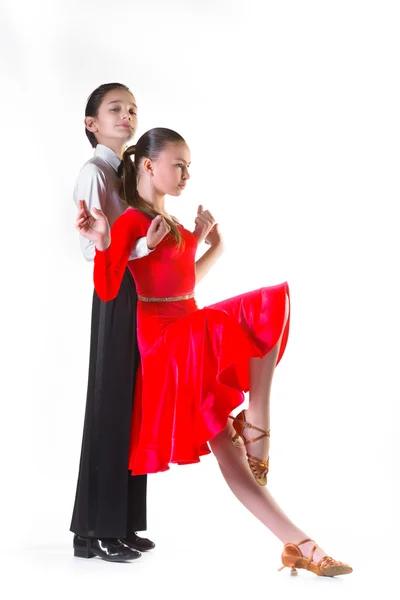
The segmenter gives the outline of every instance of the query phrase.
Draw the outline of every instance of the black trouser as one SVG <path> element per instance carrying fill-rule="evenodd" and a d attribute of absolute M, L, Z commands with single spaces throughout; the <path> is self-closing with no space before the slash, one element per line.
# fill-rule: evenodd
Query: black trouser
<path fill-rule="evenodd" d="M 141 531 L 146 529 L 146 495 L 147 475 L 132 476 L 128 470 L 128 457 L 134 384 L 139 360 L 136 331 L 137 294 L 131 274 L 127 268 L 118 295 L 112 302 L 102 302 L 94 291 L 93 300 L 89 373 L 86 409 L 78 480 L 71 526 L 71 531 L 85 537 L 100 537 L 124 538 L 130 530 Z"/>

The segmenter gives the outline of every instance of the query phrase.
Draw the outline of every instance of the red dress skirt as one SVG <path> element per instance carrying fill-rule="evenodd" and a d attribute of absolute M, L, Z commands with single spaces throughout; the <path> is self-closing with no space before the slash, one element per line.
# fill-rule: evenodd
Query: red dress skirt
<path fill-rule="evenodd" d="M 284 352 L 288 337 L 289 317 L 285 325 L 286 300 L 290 293 L 286 282 L 272 287 L 266 287 L 231 298 L 199 310 L 194 299 L 163 302 L 138 301 L 137 331 L 141 362 L 137 375 L 128 466 L 133 475 L 166 471 L 171 463 L 184 464 L 199 462 L 201 456 L 210 453 L 208 441 L 225 428 L 230 413 L 243 403 L 244 395 L 249 389 L 249 358 L 263 358 L 281 340 L 278 363 Z M 96 291 L 103 300 L 111 300 L 117 294 L 127 262 L 135 280 L 139 296 L 155 298 L 176 297 L 192 292 L 195 284 L 195 256 L 197 241 L 193 234 L 181 227 L 184 249 L 179 249 L 170 233 L 149 256 L 128 262 L 130 250 L 137 238 L 146 235 L 151 219 L 138 211 L 129 208 L 115 223 L 111 231 L 112 245 L 104 252 L 96 252 L 94 278 Z"/>

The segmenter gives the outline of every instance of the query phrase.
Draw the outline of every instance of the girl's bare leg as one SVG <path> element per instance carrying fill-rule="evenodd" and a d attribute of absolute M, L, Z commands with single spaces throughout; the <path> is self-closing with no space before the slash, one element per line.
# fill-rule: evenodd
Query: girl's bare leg
<path fill-rule="evenodd" d="M 216 457 L 223 476 L 231 490 L 241 503 L 275 535 L 284 543 L 291 542 L 297 543 L 309 537 L 305 532 L 297 527 L 282 510 L 269 491 L 267 487 L 261 487 L 253 477 L 247 463 L 245 449 L 241 447 L 234 447 L 231 442 L 234 432 L 230 421 L 225 429 L 210 441 L 211 449 Z M 313 545 L 308 543 L 299 547 L 304 556 L 308 556 Z M 314 557 L 319 560 L 326 553 L 318 547 Z"/>
<path fill-rule="evenodd" d="M 254 478 L 247 463 L 245 447 L 234 447 L 231 442 L 234 432 L 230 420 L 226 428 L 211 440 L 210 445 L 212 450 L 218 461 L 221 472 L 229 487 L 242 504 L 272 532 L 284 543 L 291 542 L 296 543 L 308 538 L 307 534 L 296 526 L 283 511 L 274 499 L 267 488 L 259 485 Z M 273 349 L 262 359 L 249 359 L 250 379 L 249 407 L 246 411 L 246 421 L 266 431 L 270 428 L 270 400 L 272 381 L 281 342 L 281 338 Z M 269 438 L 265 437 L 247 446 L 249 453 L 262 459 L 268 458 L 269 448 Z M 308 555 L 313 545 L 309 543 L 300 547 L 303 554 Z M 258 436 L 258 431 L 245 429 L 247 439 Z M 282 334 L 285 327 L 289 312 L 289 301 L 286 297 L 286 311 Z M 315 553 L 315 558 L 322 558 L 325 554 L 322 549 L 318 548 Z"/>
<path fill-rule="evenodd" d="M 265 357 L 250 359 L 249 364 L 250 379 L 249 402 L 249 407 L 246 411 L 246 420 L 253 425 L 266 431 L 270 429 L 270 404 L 272 381 L 276 364 L 280 349 L 281 337 L 278 342 Z M 249 454 L 261 459 L 268 459 L 269 451 L 270 437 L 265 437 L 260 440 L 251 444 L 248 448 Z M 282 336 L 284 331 L 289 313 L 289 298 L 286 296 L 285 316 L 282 331 Z M 259 432 L 247 428 L 244 433 L 247 439 L 251 439 L 258 436 Z"/>

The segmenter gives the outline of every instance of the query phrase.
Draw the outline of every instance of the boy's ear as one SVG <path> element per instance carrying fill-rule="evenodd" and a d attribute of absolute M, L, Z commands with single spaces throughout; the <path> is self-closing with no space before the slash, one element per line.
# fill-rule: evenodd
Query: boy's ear
<path fill-rule="evenodd" d="M 98 129 L 95 123 L 95 119 L 96 118 L 88 116 L 90 117 L 85 117 L 84 122 L 86 129 L 87 129 L 91 132 L 95 133 Z"/>

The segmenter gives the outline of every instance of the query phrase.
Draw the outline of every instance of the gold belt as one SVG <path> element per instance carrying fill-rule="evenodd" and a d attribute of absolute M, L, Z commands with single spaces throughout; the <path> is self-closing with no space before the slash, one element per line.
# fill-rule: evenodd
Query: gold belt
<path fill-rule="evenodd" d="M 138 299 L 145 302 L 171 302 L 175 301 L 186 300 L 194 297 L 194 292 L 188 294 L 180 296 L 172 297 L 157 298 L 153 298 L 145 297 L 138 295 Z"/>

